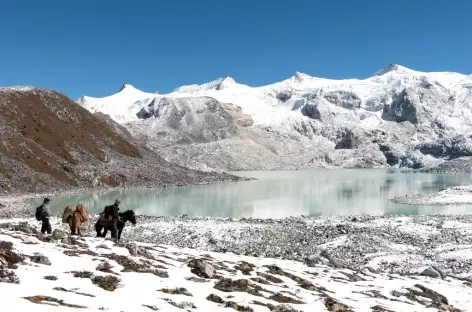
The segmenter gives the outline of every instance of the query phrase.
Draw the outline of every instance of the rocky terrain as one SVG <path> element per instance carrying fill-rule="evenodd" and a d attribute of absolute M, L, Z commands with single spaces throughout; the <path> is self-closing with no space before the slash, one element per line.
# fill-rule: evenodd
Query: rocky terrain
<path fill-rule="evenodd" d="M 32 219 L 20 220 L 1 220 L 0 225 L 0 293 L 9 295 L 2 297 L 2 304 L 18 311 L 43 311 L 59 306 L 62 310 L 77 309 L 96 311 L 263 311 L 283 312 L 312 311 L 335 311 L 339 312 L 358 311 L 472 311 L 472 281 L 467 277 L 445 272 L 433 267 L 418 273 L 404 274 L 388 273 L 380 266 L 376 268 L 367 262 L 359 268 L 348 269 L 340 259 L 331 258 L 328 252 L 312 258 L 310 262 L 304 263 L 295 261 L 233 254 L 229 250 L 225 253 L 217 253 L 200 250 L 175 247 L 155 242 L 134 242 L 130 240 L 140 227 L 145 225 L 145 220 L 140 220 L 137 228 L 127 229 L 122 242 L 116 243 L 102 238 L 85 237 L 69 237 L 64 226 L 53 225 L 55 229 L 52 235 L 39 235 Z M 378 250 L 367 250 L 347 244 L 344 248 L 370 253 L 377 253 L 387 261 L 393 257 Z M 444 221 L 440 228 L 448 228 L 455 222 L 465 231 L 470 231 L 469 223 L 463 221 Z M 351 232 L 352 226 L 345 226 L 335 231 L 345 236 Z M 322 246 L 332 250 L 340 246 L 334 242 Z M 448 257 L 454 254 L 450 251 L 444 251 L 442 257 Z M 405 248 L 404 255 L 412 251 Z M 202 240 L 201 232 L 196 239 Z M 159 222 L 154 229 L 159 231 Z M 137 289 L 136 285 L 147 285 Z"/>
<path fill-rule="evenodd" d="M 194 217 L 184 215 L 177 217 L 155 217 L 138 215 L 138 226 L 125 228 L 123 236 L 130 240 L 183 247 L 215 252 L 230 252 L 241 255 L 294 260 L 312 264 L 328 264 L 357 271 L 368 265 L 377 271 L 404 275 L 419 274 L 428 267 L 434 267 L 444 273 L 462 277 L 472 277 L 472 215 L 430 216 L 352 216 L 294 217 L 278 219 Z M 15 199 L 3 199 L 0 203 L 0 216 L 4 221 L 20 219 L 33 220 L 34 210 L 21 198 Z M 90 214 L 90 220 L 84 225 L 85 231 L 94 235 L 93 225 L 98 215 Z M 60 215 L 51 220 L 54 229 L 60 226 Z M 33 225 L 39 222 L 31 221 Z"/>
<path fill-rule="evenodd" d="M 238 83 L 228 77 L 200 85 L 182 86 L 168 94 L 147 93 L 125 84 L 118 93 L 103 98 L 81 97 L 77 102 L 90 111 L 104 113 L 123 126 L 140 141 L 169 161 L 191 168 L 209 171 L 283 169 L 314 167 L 336 168 L 340 167 L 357 168 L 396 167 L 433 170 L 449 167 L 449 171 L 460 171 L 462 167 L 454 160 L 472 156 L 471 125 L 472 107 L 472 76 L 448 72 L 432 73 L 420 72 L 392 64 L 367 79 L 330 80 L 297 73 L 289 79 L 266 86 L 252 87 Z"/>
<path fill-rule="evenodd" d="M 135 142 L 129 132 L 106 115 L 91 113 L 59 92 L 50 90 L 26 87 L 0 88 L 0 195 L 10 195 L 15 193 L 57 191 L 94 187 L 108 187 L 150 185 L 156 186 L 186 184 L 227 180 L 238 180 L 237 177 L 222 174 L 197 172 L 165 161 L 154 152 Z"/>

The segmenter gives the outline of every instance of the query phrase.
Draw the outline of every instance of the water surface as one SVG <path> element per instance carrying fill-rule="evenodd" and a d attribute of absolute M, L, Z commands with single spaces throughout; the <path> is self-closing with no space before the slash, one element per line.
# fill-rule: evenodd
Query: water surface
<path fill-rule="evenodd" d="M 52 208 L 54 213 L 61 214 L 67 204 L 83 203 L 90 212 L 101 212 L 105 205 L 113 204 L 115 197 L 121 200 L 121 210 L 134 209 L 138 214 L 172 216 L 184 214 L 199 216 L 277 218 L 301 215 L 351 215 L 366 214 L 373 215 L 396 214 L 463 214 L 472 212 L 472 207 L 468 205 L 428 206 L 414 206 L 393 203 L 388 199 L 408 194 L 434 192 L 447 187 L 471 184 L 471 175 L 438 174 L 403 172 L 381 169 L 311 169 L 309 170 L 265 171 L 236 172 L 232 174 L 248 177 L 254 177 L 259 180 L 170 188 L 156 188 L 124 189 L 58 197 L 52 197 Z"/>

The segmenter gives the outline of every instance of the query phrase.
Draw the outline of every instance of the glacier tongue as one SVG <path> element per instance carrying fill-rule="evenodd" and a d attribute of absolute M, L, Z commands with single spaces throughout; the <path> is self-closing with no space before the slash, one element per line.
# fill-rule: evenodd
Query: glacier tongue
<path fill-rule="evenodd" d="M 298 72 L 288 79 L 265 86 L 252 87 L 238 83 L 230 77 L 222 78 L 200 85 L 190 85 L 179 87 L 169 94 L 162 95 L 143 92 L 126 83 L 118 93 L 103 98 L 81 97 L 77 102 L 92 112 L 102 112 L 124 125 L 136 136 L 145 140 L 167 159 L 195 168 L 230 169 L 268 169 L 322 166 L 331 167 L 371 167 L 394 166 L 419 168 L 437 164 L 450 158 L 470 155 L 469 133 L 472 129 L 472 76 L 456 73 L 420 72 L 392 63 L 369 78 L 336 80 L 314 77 Z M 464 148 L 452 150 L 448 147 L 447 139 L 464 141 Z M 452 153 L 439 153 L 436 149 L 443 149 Z M 425 142 L 435 148 L 424 148 Z"/>

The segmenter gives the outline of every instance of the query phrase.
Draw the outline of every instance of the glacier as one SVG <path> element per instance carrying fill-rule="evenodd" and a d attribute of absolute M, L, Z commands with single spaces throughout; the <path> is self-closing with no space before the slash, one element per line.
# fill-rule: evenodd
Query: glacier
<path fill-rule="evenodd" d="M 209 171 L 287 169 L 315 167 L 338 168 L 381 168 L 385 167 L 418 168 L 432 168 L 453 159 L 472 156 L 470 134 L 472 127 L 472 75 L 448 72 L 421 72 L 395 64 L 391 64 L 365 79 L 349 79 L 337 80 L 315 77 L 298 72 L 288 79 L 264 86 L 254 87 L 239 83 L 229 76 L 200 85 L 180 86 L 168 94 L 148 93 L 126 84 L 115 94 L 101 98 L 82 96 L 76 101 L 92 113 L 106 114 L 123 126 L 139 141 L 169 161 L 194 169 Z"/>

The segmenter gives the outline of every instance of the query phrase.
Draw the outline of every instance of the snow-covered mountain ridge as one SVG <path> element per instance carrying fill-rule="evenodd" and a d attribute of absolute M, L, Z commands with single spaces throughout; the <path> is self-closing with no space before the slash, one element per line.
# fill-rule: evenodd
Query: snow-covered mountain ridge
<path fill-rule="evenodd" d="M 199 169 L 206 167 L 221 169 L 259 169 L 321 166 L 376 167 L 381 166 L 422 167 L 440 162 L 445 158 L 460 156 L 470 156 L 468 135 L 472 129 L 472 75 L 447 72 L 420 72 L 395 64 L 391 64 L 368 78 L 336 80 L 314 77 L 298 72 L 288 79 L 265 86 L 253 87 L 238 83 L 230 77 L 222 78 L 200 85 L 181 86 L 168 94 L 160 94 L 143 92 L 130 85 L 124 85 L 119 92 L 105 98 L 81 97 L 77 102 L 92 112 L 100 112 L 110 115 L 112 119 L 124 125 L 138 137 L 147 139 L 150 147 L 166 147 L 166 151 L 161 151 L 167 159 L 188 165 L 190 155 L 212 154 L 214 161 L 202 160 L 189 165 Z M 202 132 L 204 139 L 197 140 L 187 136 L 192 132 Z M 235 122 L 235 118 L 244 122 Z"/>

